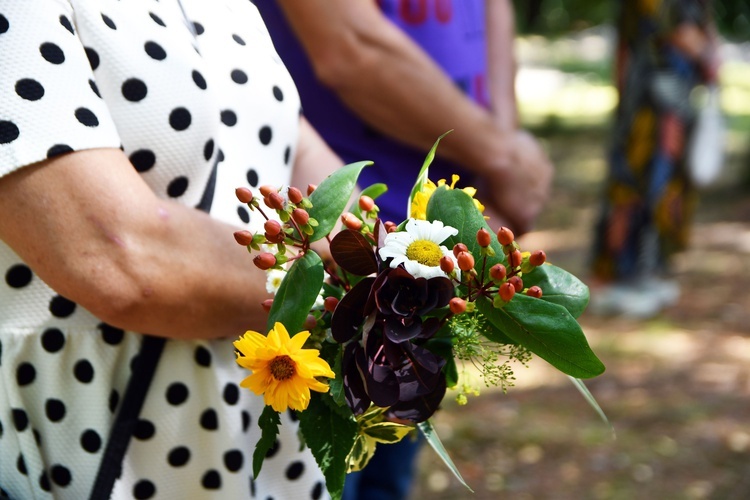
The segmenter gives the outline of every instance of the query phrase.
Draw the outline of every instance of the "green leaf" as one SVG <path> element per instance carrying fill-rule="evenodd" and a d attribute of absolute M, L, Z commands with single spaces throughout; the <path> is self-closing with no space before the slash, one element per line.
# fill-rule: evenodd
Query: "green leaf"
<path fill-rule="evenodd" d="M 277 322 L 282 323 L 291 336 L 301 331 L 305 320 L 319 293 L 323 282 L 323 264 L 318 254 L 309 250 L 303 257 L 295 260 L 283 280 L 275 297 L 268 317 L 267 326 L 269 332 Z"/>
<path fill-rule="evenodd" d="M 260 472 L 265 457 L 268 451 L 274 446 L 278 432 L 278 427 L 280 423 L 279 413 L 274 410 L 271 406 L 265 406 L 263 411 L 258 420 L 258 425 L 262 430 L 260 439 L 257 443 L 253 455 L 253 475 L 256 479 Z"/>
<path fill-rule="evenodd" d="M 330 233 L 346 208 L 348 202 L 355 188 L 358 177 L 363 168 L 373 163 L 369 161 L 361 161 L 344 166 L 337 170 L 326 178 L 313 192 L 309 198 L 313 206 L 308 211 L 310 217 L 317 220 L 318 226 L 314 228 L 314 232 L 309 241 L 316 241 L 325 237 Z"/>
<path fill-rule="evenodd" d="M 378 423 L 370 424 L 364 429 L 364 433 L 379 443 L 397 443 L 407 436 L 414 428 L 410 426 L 393 422 L 384 421 Z"/>
<path fill-rule="evenodd" d="M 347 408 L 346 403 L 343 379 L 342 364 L 343 356 L 341 355 L 342 345 L 337 343 L 325 342 L 323 345 L 323 353 L 327 355 L 324 359 L 333 359 L 332 364 L 329 360 L 329 363 L 336 376 L 329 381 L 329 393 L 334 403 L 339 406 Z M 328 353 L 333 349 L 335 349 L 335 354 L 330 358 Z"/>
<path fill-rule="evenodd" d="M 449 189 L 442 185 L 431 196 L 427 206 L 426 215 L 427 220 L 432 221 L 439 220 L 445 225 L 457 229 L 458 234 L 447 239 L 443 244 L 450 249 L 457 243 L 464 243 L 472 255 L 481 256 L 481 248 L 476 240 L 476 235 L 479 229 L 484 228 L 492 234 L 496 233 L 489 226 L 481 213 L 474 204 L 473 199 L 460 189 Z M 486 269 L 497 263 L 505 263 L 502 247 L 496 238 L 491 238 L 491 247 L 496 255 L 487 257 Z M 476 266 L 481 267 L 481 257 L 475 257 L 477 261 Z"/>
<path fill-rule="evenodd" d="M 574 318 L 578 318 L 584 311 L 589 301 L 589 290 L 587 286 L 571 273 L 553 265 L 545 264 L 523 275 L 524 287 L 539 286 L 543 292 L 541 299 L 550 302 L 560 305 L 566 308 Z"/>
<path fill-rule="evenodd" d="M 359 471 L 365 467 L 371 459 L 375 452 L 377 444 L 374 440 L 363 434 L 358 434 L 350 451 L 346 458 L 347 468 L 348 473 Z"/>
<path fill-rule="evenodd" d="M 568 311 L 562 306 L 517 293 L 511 301 L 502 308 L 494 308 L 488 298 L 480 297 L 476 302 L 479 309 L 492 323 L 512 340 L 545 360 L 563 373 L 578 378 L 589 378 L 600 374 L 606 369 L 590 348 L 580 326 Z"/>
<path fill-rule="evenodd" d="M 344 418 L 330 408 L 322 399 L 321 394 L 313 393 L 309 407 L 304 411 L 298 413 L 300 424 L 300 429 L 308 446 L 325 476 L 327 489 L 333 499 L 340 499 L 343 491 L 344 480 L 346 473 L 346 458 L 353 446 L 357 433 L 357 425 L 354 417 Z"/>
<path fill-rule="evenodd" d="M 385 193 L 388 189 L 386 184 L 380 183 L 375 184 L 371 185 L 361 191 L 360 196 L 368 196 L 374 200 Z M 352 213 L 358 217 L 362 217 L 362 212 L 359 206 L 358 200 L 354 200 L 350 206 L 348 211 Z"/>
<path fill-rule="evenodd" d="M 434 428 L 429 420 L 417 424 L 418 427 L 427 441 L 433 449 L 444 462 L 461 484 L 473 493 L 473 491 L 464 480 L 442 444 Z"/>
<path fill-rule="evenodd" d="M 604 412 L 599 405 L 582 380 L 569 376 L 568 378 L 589 404 L 597 413 L 603 421 L 610 429 L 613 439 L 616 439 L 616 434 L 614 428 L 609 421 Z"/>
<path fill-rule="evenodd" d="M 434 159 L 437 147 L 441 139 L 453 130 L 449 130 L 443 134 L 437 139 L 428 153 L 424 161 L 411 192 L 407 202 L 407 220 L 411 215 L 411 208 L 412 202 L 415 196 L 422 188 L 428 177 L 428 168 Z"/>

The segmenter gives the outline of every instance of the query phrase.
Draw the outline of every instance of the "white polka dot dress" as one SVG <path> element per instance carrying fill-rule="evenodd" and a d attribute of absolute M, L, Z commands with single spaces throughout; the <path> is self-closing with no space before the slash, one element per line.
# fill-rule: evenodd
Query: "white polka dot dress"
<path fill-rule="evenodd" d="M 233 197 L 235 186 L 284 185 L 290 178 L 299 124 L 299 98 L 292 81 L 277 56 L 256 8 L 247 0 L 0 0 L 0 176 L 66 152 L 94 148 L 120 148 L 157 196 L 199 208 L 226 222 L 252 228 L 262 223 Z M 19 499 L 87 499 L 111 430 L 144 337 L 106 324 L 47 286 L 7 245 L 0 241 L 0 448 L 0 497 Z M 295 422 L 285 413 L 277 445 L 268 454 L 259 478 L 252 479 L 252 452 L 260 434 L 257 424 L 263 401 L 237 385 L 246 373 L 236 366 L 231 341 L 167 341 L 126 455 L 121 476 L 114 485 L 115 499 L 298 499 L 327 497 L 323 478 L 308 451 L 300 451 Z"/>

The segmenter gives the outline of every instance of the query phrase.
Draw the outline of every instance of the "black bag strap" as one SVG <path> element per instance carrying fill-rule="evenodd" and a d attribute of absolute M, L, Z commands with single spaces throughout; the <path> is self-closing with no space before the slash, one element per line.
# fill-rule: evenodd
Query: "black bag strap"
<path fill-rule="evenodd" d="M 136 361 L 117 415 L 109 436 L 90 495 L 90 500 L 104 500 L 110 498 L 115 481 L 122 473 L 122 462 L 137 422 L 166 341 L 163 337 L 144 336 Z"/>

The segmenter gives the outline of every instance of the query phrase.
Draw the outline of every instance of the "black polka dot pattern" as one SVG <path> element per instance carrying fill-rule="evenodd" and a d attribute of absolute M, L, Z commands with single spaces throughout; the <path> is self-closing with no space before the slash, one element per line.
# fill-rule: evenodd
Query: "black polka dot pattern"
<path fill-rule="evenodd" d="M 59 21 L 62 26 L 72 34 L 76 34 L 75 33 L 74 29 L 70 20 L 67 16 L 63 15 L 59 16 Z"/>
<path fill-rule="evenodd" d="M 218 471 L 214 470 L 210 470 L 205 473 L 201 480 L 202 487 L 208 490 L 217 490 L 221 488 L 221 477 Z"/>
<path fill-rule="evenodd" d="M 187 190 L 189 183 L 189 178 L 182 176 L 176 178 L 171 181 L 167 188 L 167 194 L 172 198 L 177 198 L 183 195 Z"/>
<path fill-rule="evenodd" d="M 63 347 L 65 343 L 65 337 L 59 329 L 55 328 L 51 328 L 44 331 L 41 337 L 41 343 L 44 350 L 50 353 L 54 353 L 60 351 Z"/>
<path fill-rule="evenodd" d="M 231 472 L 237 472 L 242 468 L 244 460 L 244 456 L 242 451 L 236 449 L 228 451 L 224 455 L 224 463 L 227 470 Z"/>
<path fill-rule="evenodd" d="M 60 318 L 66 318 L 70 316 L 74 313 L 76 308 L 76 304 L 64 297 L 58 295 L 53 297 L 49 305 L 49 309 L 53 316 Z"/>
<path fill-rule="evenodd" d="M 96 328 L 101 332 L 102 338 L 104 342 L 112 346 L 118 345 L 122 340 L 124 336 L 124 331 L 121 329 L 112 326 L 105 323 L 99 323 Z"/>
<path fill-rule="evenodd" d="M 53 64 L 58 65 L 62 64 L 65 60 L 65 56 L 61 48 L 57 45 L 51 42 L 45 42 L 39 46 L 39 51 L 42 57 L 48 62 Z"/>
<path fill-rule="evenodd" d="M 57 465 L 53 465 L 50 471 L 50 475 L 54 484 L 61 487 L 65 487 L 69 485 L 72 480 L 72 476 L 70 470 L 64 466 L 59 464 Z"/>
<path fill-rule="evenodd" d="M 290 480 L 294 480 L 298 479 L 304 472 L 304 465 L 301 461 L 296 461 L 289 465 L 286 471 L 286 477 Z"/>
<path fill-rule="evenodd" d="M 167 54 L 163 47 L 157 43 L 152 41 L 145 42 L 144 48 L 145 52 L 153 59 L 160 61 L 165 59 L 167 56 Z"/>
<path fill-rule="evenodd" d="M 45 412 L 48 419 L 52 422 L 59 422 L 64 419 L 67 411 L 66 406 L 62 400 L 51 398 L 46 401 L 45 408 Z"/>
<path fill-rule="evenodd" d="M 258 133 L 259 141 L 260 139 L 261 144 L 266 145 L 266 146 L 270 144 L 272 139 L 272 131 L 271 127 L 266 125 L 266 126 L 261 127 Z"/>
<path fill-rule="evenodd" d="M 207 90 L 207 83 L 205 79 L 202 74 L 198 71 L 193 69 L 192 73 L 192 77 L 193 81 L 197 87 L 203 90 Z"/>
<path fill-rule="evenodd" d="M 10 121 L 4 120 L 0 120 L 0 144 L 8 144 L 14 141 L 19 137 L 20 132 L 16 124 Z"/>
<path fill-rule="evenodd" d="M 68 153 L 74 151 L 69 145 L 63 144 L 56 144 L 50 148 L 47 152 L 47 158 L 50 159 L 63 154 Z"/>
<path fill-rule="evenodd" d="M 94 453 L 98 452 L 101 448 L 102 444 L 102 440 L 99 434 L 95 430 L 89 429 L 81 434 L 80 440 L 80 444 L 82 449 L 89 453 Z"/>
<path fill-rule="evenodd" d="M 16 467 L 19 473 L 23 475 L 27 475 L 28 474 L 28 470 L 26 466 L 25 460 L 22 454 L 19 454 L 19 455 L 16 462 Z"/>
<path fill-rule="evenodd" d="M 0 68 L 0 99 L 9 104 L 0 115 L 0 177 L 25 165 L 6 163 L 58 158 L 100 148 L 119 149 L 166 210 L 152 214 L 167 227 L 173 223 L 173 203 L 204 209 L 212 217 L 256 231 L 262 221 L 230 195 L 236 186 L 287 185 L 297 136 L 299 101 L 292 81 L 278 60 L 256 10 L 248 0 L 181 0 L 185 13 L 172 1 L 128 2 L 109 0 L 101 2 L 51 2 L 33 22 L 17 22 L 18 11 L 36 10 L 27 6 L 9 12 L 0 7 L 0 45 L 8 48 L 12 64 Z M 0 242 L 1 297 L 9 297 L 18 311 L 35 309 L 29 318 L 19 318 L 0 300 L 0 390 L 14 393 L 13 406 L 0 413 L 0 449 L 5 450 L 9 431 L 22 444 L 0 458 L 1 497 L 70 496 L 88 490 L 107 444 L 113 420 L 129 401 L 126 396 L 128 378 L 139 373 L 146 356 L 138 355 L 142 335 L 92 317 L 78 297 L 65 290 L 53 291 L 41 279 L 47 274 L 22 262 Z M 129 498 L 247 498 L 250 491 L 258 498 L 308 498 L 318 482 L 324 497 L 322 478 L 309 452 L 300 452 L 296 425 L 284 412 L 282 428 L 258 482 L 252 480 L 251 462 L 263 400 L 238 385 L 246 373 L 235 364 L 230 338 L 212 341 L 168 341 L 143 411 L 137 416 L 127 453 L 128 473 L 121 478 L 120 491 Z M 20 344 L 7 338 L 6 319 L 35 328 Z M 102 235 L 119 236 L 104 217 Z M 128 205 L 114 208 L 124 215 L 132 209 Z M 105 173 L 113 166 L 103 163 L 97 166 Z M 23 0 L 28 6 L 42 0 Z"/>
<path fill-rule="evenodd" d="M 82 383 L 89 383 L 93 380 L 94 376 L 94 369 L 91 363 L 87 360 L 79 360 L 74 367 L 74 375 L 77 380 Z"/>
<path fill-rule="evenodd" d="M 29 422 L 27 414 L 23 409 L 14 408 L 11 412 L 14 427 L 18 432 L 22 432 L 26 430 L 28 426 Z"/>
<path fill-rule="evenodd" d="M 43 86 L 37 81 L 33 79 L 26 78 L 18 80 L 15 85 L 15 92 L 23 99 L 31 101 L 36 101 L 42 98 L 45 92 Z"/>
<path fill-rule="evenodd" d="M 156 157 L 153 151 L 146 149 L 142 149 L 134 152 L 128 157 L 131 163 L 138 172 L 147 172 L 155 165 L 156 161 Z"/>
<path fill-rule="evenodd" d="M 195 350 L 194 358 L 197 364 L 202 367 L 210 367 L 212 358 L 209 350 L 202 346 L 198 346 Z"/>
<path fill-rule="evenodd" d="M 30 268 L 23 264 L 18 264 L 13 266 L 6 271 L 5 280 L 7 285 L 12 288 L 18 289 L 23 288 L 30 284 L 33 277 L 33 274 Z"/>
<path fill-rule="evenodd" d="M 189 395 L 189 391 L 186 385 L 180 382 L 175 382 L 168 387 L 166 394 L 166 398 L 169 404 L 175 406 L 183 404 L 187 400 Z"/>
<path fill-rule="evenodd" d="M 154 497 L 156 493 L 156 488 L 154 484 L 150 481 L 145 479 L 138 482 L 133 488 L 133 497 L 138 500 L 146 500 Z"/>
<path fill-rule="evenodd" d="M 96 115 L 89 109 L 84 107 L 81 107 L 75 110 L 75 118 L 83 125 L 90 127 L 96 127 L 99 125 L 99 121 Z"/>
<path fill-rule="evenodd" d="M 182 107 L 178 107 L 171 112 L 169 116 L 169 123 L 172 128 L 177 131 L 181 131 L 186 130 L 190 126 L 192 121 L 192 117 L 190 113 L 186 108 Z"/>
<path fill-rule="evenodd" d="M 231 71 L 231 80 L 238 84 L 245 84 L 249 81 L 248 80 L 247 74 L 243 71 L 239 69 L 235 69 Z"/>
<path fill-rule="evenodd" d="M 100 58 L 98 53 L 93 48 L 89 47 L 85 47 L 85 52 L 92 70 L 96 70 L 99 66 L 100 62 Z"/>
<path fill-rule="evenodd" d="M 200 419 L 200 425 L 203 429 L 211 431 L 217 430 L 219 426 L 218 421 L 217 412 L 213 409 L 207 409 L 201 414 Z"/>
<path fill-rule="evenodd" d="M 133 102 L 138 102 L 144 99 L 148 92 L 146 84 L 141 80 L 137 78 L 130 78 L 123 83 L 121 88 L 123 97 L 127 100 Z"/>
<path fill-rule="evenodd" d="M 102 14 L 101 17 L 105 25 L 109 28 L 113 30 L 116 30 L 117 28 L 114 22 L 111 18 L 104 14 Z"/>
<path fill-rule="evenodd" d="M 27 362 L 22 362 L 24 363 L 19 364 L 16 373 L 16 379 L 19 386 L 26 386 L 34 382 L 36 375 L 36 370 L 32 364 Z"/>
<path fill-rule="evenodd" d="M 239 388 L 237 384 L 233 383 L 227 383 L 224 388 L 223 393 L 223 398 L 226 404 L 231 405 L 236 405 L 239 399 Z"/>
<path fill-rule="evenodd" d="M 250 214 L 246 207 L 241 205 L 237 207 L 237 211 L 239 219 L 244 223 L 247 224 L 250 222 Z"/>
<path fill-rule="evenodd" d="M 180 446 L 171 450 L 168 455 L 167 459 L 169 464 L 173 467 L 181 467 L 185 465 L 189 462 L 191 455 L 190 450 L 186 447 Z"/>
<path fill-rule="evenodd" d="M 227 126 L 231 127 L 237 124 L 237 115 L 231 110 L 225 110 L 221 112 L 221 122 Z"/>
<path fill-rule="evenodd" d="M 150 439 L 155 435 L 156 429 L 153 423 L 149 420 L 141 419 L 136 424 L 133 432 L 133 436 L 137 439 L 142 440 L 146 440 Z"/>

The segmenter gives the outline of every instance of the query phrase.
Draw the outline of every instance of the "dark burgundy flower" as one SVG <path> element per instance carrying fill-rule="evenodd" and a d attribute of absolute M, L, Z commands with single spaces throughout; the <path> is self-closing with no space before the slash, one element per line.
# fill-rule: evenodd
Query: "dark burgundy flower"
<path fill-rule="evenodd" d="M 401 267 L 393 269 L 387 269 L 380 273 L 373 285 L 375 306 L 386 322 L 385 333 L 392 342 L 403 342 L 417 337 L 428 338 L 423 329 L 422 316 L 437 308 L 445 307 L 454 295 L 454 288 L 452 283 L 448 278 L 438 277 L 428 279 L 422 278 L 415 278 Z"/>

